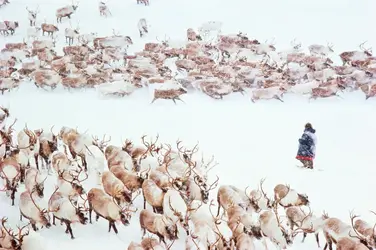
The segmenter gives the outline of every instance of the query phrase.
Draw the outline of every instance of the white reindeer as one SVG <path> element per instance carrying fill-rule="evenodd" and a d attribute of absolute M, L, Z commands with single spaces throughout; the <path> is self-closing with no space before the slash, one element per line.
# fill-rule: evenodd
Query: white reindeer
<path fill-rule="evenodd" d="M 312 56 L 313 55 L 315 56 L 318 55 L 326 57 L 329 54 L 334 52 L 333 47 L 333 45 L 328 43 L 327 46 L 320 45 L 314 44 L 310 45 L 308 48 Z"/>
<path fill-rule="evenodd" d="M 100 3 L 99 1 L 99 8 L 100 16 L 108 17 L 106 16 L 110 15 L 112 16 L 112 14 L 105 2 L 101 1 Z"/>
<path fill-rule="evenodd" d="M 37 10 L 30 10 L 27 6 L 26 9 L 28 12 L 28 17 L 30 26 L 36 26 L 36 23 L 37 15 L 39 12 L 39 4 L 36 9 Z"/>
<path fill-rule="evenodd" d="M 29 41 L 31 39 L 29 38 L 36 39 L 39 37 L 41 29 L 40 27 L 32 26 L 33 27 L 28 27 L 27 30 L 27 37 Z"/>
<path fill-rule="evenodd" d="M 66 41 L 69 45 L 69 46 L 73 44 L 74 40 L 79 34 L 79 24 L 76 25 L 78 26 L 74 29 L 73 30 L 72 26 L 70 22 L 70 28 L 66 28 L 65 31 L 65 35 Z"/>
<path fill-rule="evenodd" d="M 138 22 L 137 26 L 140 34 L 140 37 L 143 37 L 147 32 L 148 34 L 148 27 L 147 22 L 145 18 L 141 18 Z"/>

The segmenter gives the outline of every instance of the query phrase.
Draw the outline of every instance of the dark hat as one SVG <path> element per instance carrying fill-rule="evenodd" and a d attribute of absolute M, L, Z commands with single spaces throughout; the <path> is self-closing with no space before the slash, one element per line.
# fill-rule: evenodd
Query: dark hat
<path fill-rule="evenodd" d="M 312 129 L 312 127 L 311 123 L 306 123 L 305 125 L 305 129 Z"/>

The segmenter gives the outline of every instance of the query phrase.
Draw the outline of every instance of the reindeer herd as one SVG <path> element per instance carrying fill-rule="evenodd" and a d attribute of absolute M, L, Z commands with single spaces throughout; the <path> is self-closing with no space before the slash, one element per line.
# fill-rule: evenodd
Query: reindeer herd
<path fill-rule="evenodd" d="M 122 146 L 110 145 L 111 137 L 98 138 L 68 127 L 62 127 L 56 135 L 52 129 L 31 129 L 26 126 L 17 132 L 13 129 L 18 120 L 7 126 L 6 122 L 11 117 L 8 109 L 1 107 L 0 112 L 0 177 L 4 185 L 0 190 L 4 192 L 3 200 L 8 198 L 13 208 L 18 210 L 21 220 L 27 222 L 24 226 L 15 228 L 7 223 L 7 216 L 1 219 L 0 250 L 29 250 L 26 240 L 30 231 L 46 230 L 57 225 L 56 220 L 65 226 L 65 233 L 75 239 L 72 224 L 78 223 L 86 227 L 93 226 L 93 214 L 96 222 L 100 219 L 108 221 L 108 232 L 118 234 L 118 224 L 128 226 L 135 222 L 132 218 L 137 216 L 141 230 L 140 240 L 129 242 L 128 250 L 172 249 L 177 239 L 184 245 L 186 250 L 253 250 L 258 240 L 267 250 L 271 243 L 279 249 L 286 249 L 294 243 L 297 236 L 302 233 L 302 243 L 309 234 L 313 234 L 320 248 L 320 234 L 324 234 L 325 244 L 324 249 L 333 249 L 333 243 L 339 250 L 354 250 L 373 249 L 376 245 L 375 227 L 351 212 L 348 223 L 325 213 L 316 216 L 311 210 L 308 196 L 299 192 L 288 185 L 278 184 L 274 187 L 274 196 L 268 196 L 263 187 L 264 179 L 252 189 L 241 189 L 232 185 L 219 185 L 219 176 L 214 179 L 208 174 L 217 164 L 213 158 L 206 161 L 197 157 L 198 147 L 186 148 L 179 139 L 174 146 L 159 142 L 159 137 L 149 140 L 142 135 L 140 145 L 127 139 Z M 45 183 L 47 179 L 55 179 L 56 185 L 52 194 L 46 197 L 45 192 Z M 215 189 L 217 193 L 215 199 L 212 195 Z"/>
<path fill-rule="evenodd" d="M 220 30 L 223 23 L 213 21 L 205 23 L 196 30 L 192 28 L 187 29 L 186 38 L 179 41 L 170 40 L 166 35 L 164 39 L 157 38 L 156 42 L 144 43 L 144 50 L 129 54 L 126 49 L 134 43 L 130 36 L 120 34 L 114 30 L 112 36 L 100 36 L 96 33 L 80 34 L 79 25 L 60 31 L 58 26 L 65 20 L 71 21 L 79 5 L 78 1 L 56 10 L 56 24 L 45 21 L 37 28 L 36 23 L 40 11 L 39 6 L 34 10 L 27 8 L 29 26 L 23 42 L 6 44 L 0 55 L 0 91 L 4 93 L 20 86 L 21 83 L 31 81 L 39 88 L 53 91 L 58 85 L 68 89 L 95 88 L 104 96 L 128 96 L 138 89 L 153 86 L 154 96 L 153 102 L 158 99 L 182 100 L 180 96 L 197 90 L 214 99 L 222 99 L 227 95 L 237 92 L 249 95 L 251 101 L 276 99 L 282 101 L 284 95 L 289 93 L 309 96 L 314 99 L 338 96 L 340 92 L 360 90 L 364 92 L 367 99 L 376 95 L 376 58 L 372 54 L 371 48 L 365 48 L 365 42 L 359 46 L 360 50 L 346 51 L 339 54 L 343 65 L 337 65 L 333 62 L 334 50 L 332 44 L 325 45 L 311 44 L 306 52 L 296 40 L 292 41 L 289 49 L 277 51 L 274 42 L 261 42 L 242 33 L 234 34 L 222 34 Z M 8 20 L 0 23 L 0 32 L 4 35 L 13 35 L 19 26 L 17 21 Z M 141 40 L 149 34 L 150 26 L 145 18 L 140 18 L 137 27 Z M 102 1 L 99 5 L 99 15 L 103 17 L 113 16 L 107 4 Z M 59 32 L 64 32 L 66 45 L 60 53 L 57 44 Z M 208 33 L 214 30 L 218 31 L 216 36 L 208 38 Z M 148 1 L 138 2 L 148 5 Z"/>

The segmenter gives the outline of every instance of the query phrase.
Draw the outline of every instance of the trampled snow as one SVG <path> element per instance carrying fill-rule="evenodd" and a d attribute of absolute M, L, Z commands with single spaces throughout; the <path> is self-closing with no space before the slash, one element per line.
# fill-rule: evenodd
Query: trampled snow
<path fill-rule="evenodd" d="M 121 145 L 125 139 L 138 140 L 144 134 L 154 137 L 159 133 L 161 141 L 174 144 L 178 138 L 191 147 L 199 142 L 200 149 L 207 158 L 213 155 L 219 164 L 211 174 L 213 180 L 216 174 L 220 177 L 220 184 L 231 184 L 241 188 L 248 186 L 256 189 L 260 179 L 266 177 L 264 188 L 271 195 L 276 184 L 290 184 L 292 188 L 308 195 L 314 212 L 319 215 L 324 210 L 330 215 L 349 222 L 349 213 L 352 209 L 373 224 L 376 219 L 369 211 L 376 208 L 376 201 L 373 196 L 376 157 L 374 143 L 376 139 L 376 112 L 374 100 L 364 101 L 364 94 L 358 91 L 327 99 L 308 102 L 307 98 L 286 94 L 283 103 L 276 100 L 252 103 L 249 96 L 233 94 L 219 101 L 213 100 L 201 94 L 191 93 L 182 97 L 185 103 L 159 100 L 151 105 L 151 91 L 144 88 L 125 98 L 100 98 L 94 90 L 74 91 L 70 92 L 59 89 L 53 92 L 40 91 L 31 83 L 25 83 L 18 89 L 0 97 L 0 103 L 10 108 L 12 122 L 14 118 L 18 119 L 15 129 L 20 130 L 26 122 L 29 128 L 49 128 L 54 124 L 56 131 L 62 126 L 78 127 L 78 130 L 100 136 L 106 134 L 112 137 L 112 144 Z M 72 27 L 78 22 L 82 32 L 96 32 L 100 35 L 112 35 L 112 28 L 133 38 L 134 44 L 129 51 L 137 51 L 143 48 L 144 43 L 166 35 L 172 39 L 184 40 L 186 29 L 190 27 L 196 28 L 204 22 L 214 20 L 223 22 L 223 33 L 235 33 L 241 31 L 261 41 L 275 37 L 277 49 L 287 48 L 292 39 L 297 38 L 305 47 L 313 43 L 324 44 L 332 42 L 336 52 L 354 49 L 362 42 L 367 40 L 367 47 L 376 46 L 376 39 L 371 30 L 376 3 L 370 0 L 356 1 L 300 1 L 296 0 L 280 1 L 269 0 L 261 1 L 234 0 L 230 1 L 196 1 L 150 0 L 150 7 L 137 5 L 135 1 L 112 0 L 107 2 L 113 16 L 106 19 L 99 17 L 98 3 L 90 0 L 80 0 L 78 12 L 71 19 Z M 102 219 L 87 225 L 76 225 L 72 228 L 77 239 L 73 240 L 64 232 L 65 227 L 59 225 L 38 231 L 47 249 L 77 249 L 88 248 L 95 250 L 107 248 L 125 250 L 131 241 L 139 242 L 142 236 L 136 212 L 129 227 L 118 226 L 119 234 L 108 233 L 108 223 Z M 0 17 L 4 20 L 18 20 L 21 26 L 13 37 L 0 37 L 0 45 L 13 41 L 22 41 L 28 23 L 25 7 L 34 8 L 40 6 L 39 22 L 54 22 L 56 9 L 70 3 L 70 1 L 14 1 L 0 10 Z M 294 159 L 305 122 L 311 122 L 317 131 L 318 143 L 314 170 L 302 170 L 295 167 L 299 163 Z M 7 216 L 12 227 L 19 223 L 18 196 L 24 190 L 22 186 L 16 197 L 16 206 L 12 207 L 6 194 L 0 194 L 0 217 Z M 144 16 L 151 26 L 149 35 L 142 39 L 138 38 L 137 21 Z M 299 235 L 290 249 L 317 249 L 313 236 L 309 236 L 302 246 Z M 56 177 L 49 176 L 46 185 L 46 200 L 53 191 Z M 64 46 L 63 29 L 70 26 L 66 19 L 60 26 L 59 45 Z M 88 191 L 96 183 L 92 175 L 85 187 Z M 183 241 L 178 241 L 171 249 L 184 249 Z M 320 232 L 320 239 L 323 247 L 325 240 Z M 141 211 L 141 197 L 136 203 Z M 257 249 L 263 249 L 261 243 L 257 242 Z M 212 200 L 216 198 L 215 190 L 211 195 Z"/>

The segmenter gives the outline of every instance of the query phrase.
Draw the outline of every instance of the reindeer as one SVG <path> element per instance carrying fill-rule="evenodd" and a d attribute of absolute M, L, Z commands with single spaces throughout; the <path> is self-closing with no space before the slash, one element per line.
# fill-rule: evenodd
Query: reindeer
<path fill-rule="evenodd" d="M 148 179 L 143 182 L 142 186 L 142 190 L 144 199 L 144 209 L 146 209 L 146 202 L 148 202 L 152 207 L 154 212 L 156 212 L 162 214 L 163 212 L 163 199 L 166 191 L 168 190 L 163 190 L 157 186 L 155 182 L 152 180 Z"/>
<path fill-rule="evenodd" d="M 119 180 L 123 182 L 124 186 L 131 192 L 133 193 L 142 188 L 142 185 L 144 181 L 148 179 L 148 173 L 150 169 L 136 173 L 129 171 L 118 165 L 116 165 L 112 167 L 111 166 L 110 170 Z"/>
<path fill-rule="evenodd" d="M 82 168 L 81 170 L 63 171 L 58 173 L 59 175 L 58 179 L 57 184 L 61 193 L 62 193 L 66 196 L 68 196 L 77 200 L 79 195 L 81 196 L 86 193 L 82 184 L 84 181 L 88 179 L 88 175 L 84 172 L 84 176 L 81 180 L 79 175 L 83 172 Z"/>
<path fill-rule="evenodd" d="M 80 88 L 84 87 L 87 82 L 86 78 L 82 75 L 68 75 L 70 76 L 63 77 L 61 81 L 61 83 L 64 87 L 69 89 L 72 88 Z M 84 154 L 79 153 L 75 153 L 79 156 L 80 156 L 83 161 L 83 166 L 84 164 L 85 170 L 87 168 L 86 163 L 84 160 Z"/>
<path fill-rule="evenodd" d="M 29 159 L 32 157 L 34 157 L 36 167 L 39 171 L 39 164 L 38 160 L 39 156 L 39 146 L 40 146 L 38 137 L 41 133 L 43 131 L 36 131 L 38 130 L 33 131 L 29 129 L 28 130 L 27 124 L 25 124 L 25 128 L 19 132 L 17 136 L 18 146 L 22 148 Z"/>
<path fill-rule="evenodd" d="M 275 202 L 279 201 L 279 203 L 282 207 L 297 206 L 307 205 L 308 207 L 309 203 L 308 196 L 304 194 L 297 193 L 294 189 L 292 189 L 287 185 L 279 184 L 275 186 L 274 190 L 274 194 Z"/>
<path fill-rule="evenodd" d="M 244 209 L 248 210 L 249 208 L 254 209 L 257 211 L 261 210 L 258 208 L 256 201 L 250 200 L 247 196 L 247 194 L 234 186 L 230 185 L 224 185 L 219 187 L 218 191 L 217 196 L 218 207 L 217 216 L 219 216 L 220 210 L 222 207 L 226 212 L 231 206 L 236 205 L 241 207 Z"/>
<path fill-rule="evenodd" d="M 253 190 L 247 195 L 250 201 L 254 202 L 256 204 L 255 207 L 258 207 L 263 210 L 271 209 L 273 205 L 273 203 L 272 201 L 267 195 L 264 191 L 262 186 L 265 180 L 266 179 L 261 179 L 260 182 L 259 187 L 257 190 Z M 247 189 L 246 187 L 245 193 L 247 194 Z"/>
<path fill-rule="evenodd" d="M 111 197 L 106 194 L 101 189 L 93 188 L 89 191 L 88 196 L 89 212 L 89 222 L 92 223 L 91 215 L 93 210 L 96 214 L 96 220 L 98 221 L 99 217 L 105 218 L 109 223 L 109 232 L 113 229 L 116 234 L 119 233 L 115 225 L 115 222 L 120 220 L 124 226 L 129 225 L 131 217 L 131 213 L 138 210 L 133 210 L 128 207 L 122 209 Z"/>
<path fill-rule="evenodd" d="M 248 241 L 248 237 L 245 237 L 245 235 L 259 240 L 263 237 L 261 229 L 259 223 L 254 222 L 252 218 L 252 214 L 246 211 L 239 205 L 232 204 L 227 210 L 227 214 L 228 218 L 227 225 L 231 231 L 236 244 L 237 244 L 237 238 L 242 238 L 244 242 L 240 245 L 249 245 Z M 213 217 L 215 222 L 219 220 L 217 215 L 217 217 Z"/>
<path fill-rule="evenodd" d="M 376 235 L 375 228 L 376 226 L 372 226 L 370 225 L 365 221 L 361 219 L 357 219 L 354 223 L 354 230 L 355 230 L 360 233 L 359 234 L 363 236 L 367 239 L 368 245 L 374 248 L 376 244 Z M 375 212 L 371 211 L 374 214 L 376 214 Z"/>
<path fill-rule="evenodd" d="M 276 202 L 274 206 L 273 211 L 269 210 L 264 211 L 260 213 L 259 220 L 261 229 L 263 234 L 267 238 L 268 238 L 274 243 L 282 249 L 287 249 L 287 247 L 293 243 L 291 236 L 281 223 L 280 219 L 278 215 L 277 207 L 278 203 L 281 200 L 276 200 Z M 267 249 L 267 245 L 266 240 L 264 237 L 263 243 L 265 247 L 265 249 Z"/>
<path fill-rule="evenodd" d="M 52 154 L 58 150 L 57 145 L 58 147 L 57 136 L 52 132 L 53 127 L 53 125 L 50 130 L 50 132 L 46 131 L 43 131 L 39 137 L 40 146 L 39 147 L 39 155 L 42 159 L 42 165 L 45 165 L 48 170 L 50 171 L 51 167 L 51 158 Z"/>
<path fill-rule="evenodd" d="M 43 198 L 44 196 L 44 182 L 46 181 L 47 177 L 42 180 L 41 181 L 41 176 L 40 171 L 34 168 L 31 168 L 27 170 L 25 176 L 25 186 L 26 190 L 30 193 L 35 192 L 36 194 L 39 198 Z"/>
<path fill-rule="evenodd" d="M 47 69 L 39 69 L 41 70 L 36 70 L 31 73 L 30 76 L 34 81 L 35 86 L 39 87 L 37 88 L 42 88 L 46 90 L 46 87 L 50 87 L 51 90 L 56 88 L 57 84 L 61 82 L 61 77 L 56 71 Z"/>
<path fill-rule="evenodd" d="M 314 216 L 310 208 L 308 213 L 303 210 L 300 206 L 292 206 L 285 209 L 286 214 L 291 231 L 294 231 L 294 235 L 291 236 L 295 237 L 299 233 L 303 233 L 303 237 L 302 242 L 303 244 L 306 237 L 308 233 L 314 233 L 318 247 L 320 248 L 319 237 L 319 232 L 322 228 L 323 224 L 324 224 L 325 216 L 319 217 Z M 298 228 L 297 230 L 294 230 L 294 226 Z"/>
<path fill-rule="evenodd" d="M 143 236 L 145 235 L 147 231 L 158 236 L 160 240 L 161 241 L 166 244 L 165 239 L 167 239 L 173 241 L 177 239 L 178 239 L 178 232 L 177 225 L 165 215 L 157 214 L 151 211 L 145 209 L 140 212 L 140 222 L 141 228 L 143 231 Z"/>
<path fill-rule="evenodd" d="M 148 33 L 148 27 L 147 22 L 145 18 L 141 18 L 138 22 L 137 26 L 140 34 L 140 37 L 142 37 L 146 34 Z"/>
<path fill-rule="evenodd" d="M 20 166 L 15 158 L 11 156 L 6 158 L 2 161 L 0 161 L 0 178 L 1 178 L 6 181 L 5 182 L 5 186 L 2 190 L 1 188 L 0 191 L 6 191 L 7 195 L 10 196 L 12 202 L 12 206 L 14 206 L 15 194 L 17 190 L 21 175 L 21 171 Z"/>
<path fill-rule="evenodd" d="M 27 218 L 30 222 L 34 231 L 38 231 L 37 224 L 38 224 L 47 228 L 50 228 L 51 224 L 50 223 L 50 217 L 47 209 L 43 208 L 45 206 L 40 207 L 41 200 L 36 201 L 34 200 L 38 198 L 35 194 L 35 192 L 30 193 L 26 191 L 22 193 L 21 192 L 20 199 L 19 207 L 20 211 L 20 221 L 21 219 L 21 222 L 23 217 Z"/>
<path fill-rule="evenodd" d="M 315 56 L 318 55 L 326 57 L 329 53 L 333 53 L 334 52 L 333 48 L 333 44 L 329 44 L 328 42 L 327 46 L 320 45 L 314 44 L 309 46 L 308 48 L 311 54 L 311 55 Z"/>
<path fill-rule="evenodd" d="M 25 41 L 24 39 L 22 43 L 9 43 L 5 44 L 5 48 L 11 50 L 20 50 L 27 49 L 27 45 L 28 46 L 26 42 Z"/>
<path fill-rule="evenodd" d="M 128 170 L 130 170 L 134 169 L 134 166 L 132 157 L 125 151 L 120 147 L 109 145 L 106 149 L 104 153 L 107 161 L 108 167 L 110 170 L 114 165 L 119 165 Z"/>
<path fill-rule="evenodd" d="M 168 245 L 167 247 L 156 239 L 149 237 L 147 237 L 143 239 L 140 244 L 133 242 L 132 241 L 128 247 L 128 250 L 142 250 L 146 249 L 153 250 L 169 250 L 173 244 L 174 242 L 171 243 L 169 247 Z"/>
<path fill-rule="evenodd" d="M 189 234 L 189 212 L 188 207 L 180 192 L 173 189 L 169 189 L 165 194 L 163 198 L 163 211 L 164 215 L 168 217 L 172 222 L 176 224 L 177 223 L 182 226 L 182 227 L 186 232 L 188 236 Z"/>
<path fill-rule="evenodd" d="M 33 27 L 28 27 L 27 30 L 26 35 L 27 33 L 27 39 L 30 40 L 30 38 L 35 39 L 37 39 L 39 37 L 41 29 L 41 27 L 31 26 Z"/>
<path fill-rule="evenodd" d="M 99 141 L 98 137 L 94 138 L 93 145 L 91 145 L 87 146 L 87 150 L 85 150 L 85 158 L 89 167 L 90 165 L 91 169 L 92 169 L 96 171 L 97 176 L 97 180 L 98 186 L 102 184 L 101 178 L 104 171 L 106 159 L 105 160 L 104 149 L 106 147 L 108 142 L 110 142 L 111 138 L 111 136 L 107 141 L 104 134 L 102 141 Z"/>
<path fill-rule="evenodd" d="M 337 249 L 343 249 L 341 250 L 349 249 L 364 250 L 368 249 L 372 249 L 371 245 L 372 239 L 368 237 L 362 236 L 355 228 L 354 221 L 358 216 L 350 212 L 351 225 L 349 225 L 336 218 L 329 218 L 327 214 L 322 215 L 326 218 L 324 221 L 323 230 L 326 241 L 324 248 L 326 250 L 329 246 L 329 250 L 332 250 L 332 243 L 337 244 Z"/>
<path fill-rule="evenodd" d="M 363 42 L 363 43 L 359 45 L 359 48 L 363 51 L 347 51 L 343 52 L 339 55 L 343 63 L 343 66 L 347 65 L 345 64 L 349 64 L 354 60 L 364 60 L 372 56 L 372 48 L 367 48 L 369 49 L 364 48 L 364 44 L 367 42 Z"/>
<path fill-rule="evenodd" d="M 36 24 L 37 15 L 39 12 L 39 4 L 36 9 L 37 10 L 31 10 L 27 8 L 29 7 L 26 7 L 26 9 L 28 13 L 29 25 L 31 26 L 35 26 Z"/>
<path fill-rule="evenodd" d="M 151 103 L 153 103 L 158 99 L 163 99 L 172 100 L 177 105 L 176 100 L 180 100 L 180 101 L 184 102 L 180 97 L 180 95 L 185 94 L 187 93 L 187 89 L 186 91 L 183 87 L 181 87 L 177 89 L 155 89 L 154 92 L 154 97 Z"/>
<path fill-rule="evenodd" d="M 0 91 L 3 95 L 5 91 L 8 90 L 9 93 L 10 91 L 10 90 L 18 87 L 20 83 L 20 80 L 13 77 L 9 77 L 11 78 L 4 78 L 0 80 Z"/>
<path fill-rule="evenodd" d="M 18 21 L 4 21 L 2 25 L 0 22 L 0 30 L 5 33 L 8 34 L 10 33 L 7 31 L 10 31 L 12 36 L 13 34 L 14 36 L 15 31 L 19 26 L 19 25 Z M 5 25 L 5 29 L 4 30 L 3 25 Z"/>
<path fill-rule="evenodd" d="M 132 198 L 132 194 L 127 188 L 114 174 L 109 171 L 104 171 L 102 177 L 102 184 L 106 193 L 115 199 L 118 204 L 122 204 L 131 202 Z"/>
<path fill-rule="evenodd" d="M 63 16 L 64 17 L 68 17 L 70 19 L 72 14 L 77 10 L 78 6 L 78 2 L 76 3 L 75 4 L 72 0 L 72 5 L 67 6 L 60 8 L 56 10 L 56 19 L 58 23 L 60 22 L 61 24 Z"/>
<path fill-rule="evenodd" d="M 60 192 L 58 192 L 59 187 L 56 187 L 48 202 L 49 211 L 51 211 L 53 215 L 53 223 L 55 226 L 55 219 L 59 219 L 61 222 L 66 224 L 66 233 L 70 232 L 71 239 L 75 239 L 71 226 L 72 223 L 79 222 L 84 225 L 86 224 L 88 220 L 85 216 L 84 212 L 86 209 L 80 206 L 76 206 L 70 197 L 65 196 Z"/>
<path fill-rule="evenodd" d="M 192 28 L 188 28 L 187 31 L 187 37 L 188 41 L 198 41 L 196 40 L 200 41 L 202 40 L 201 36 L 196 33 Z"/>
<path fill-rule="evenodd" d="M 73 44 L 74 40 L 79 34 L 79 26 L 77 23 L 77 26 L 74 30 L 70 25 L 70 28 L 66 28 L 65 30 L 65 34 L 66 42 L 68 42 L 69 46 Z"/>
<path fill-rule="evenodd" d="M 1 0 L 0 3 L 0 8 L 10 3 L 9 0 Z"/>
<path fill-rule="evenodd" d="M 137 4 L 144 4 L 145 6 L 149 5 L 149 0 L 137 0 Z"/>
<path fill-rule="evenodd" d="M 46 35 L 53 37 L 53 36 L 55 33 L 55 32 L 59 31 L 59 28 L 56 26 L 52 24 L 49 24 L 45 22 L 41 24 L 42 33 L 43 37 L 46 32 L 48 34 Z"/>
<path fill-rule="evenodd" d="M 36 52 L 46 49 L 52 49 L 54 48 L 56 44 L 56 40 L 54 39 L 50 40 L 44 40 L 40 41 L 40 40 L 33 41 L 32 45 L 34 52 L 32 55 L 36 55 Z"/>
<path fill-rule="evenodd" d="M 28 236 L 29 234 L 29 230 L 23 230 L 27 228 L 28 228 L 29 224 L 27 224 L 22 227 L 17 226 L 18 232 L 19 233 L 14 233 L 12 229 L 8 228 L 5 224 L 6 223 L 8 219 L 5 217 L 1 219 L 1 226 L 2 226 L 0 234 L 0 245 L 1 249 L 13 249 L 15 250 L 28 249 L 27 245 L 24 244 L 24 237 Z"/>
<path fill-rule="evenodd" d="M 101 1 L 100 3 L 99 1 L 99 10 L 100 16 L 108 17 L 106 16 L 110 15 L 112 16 L 112 14 L 105 2 Z"/>

